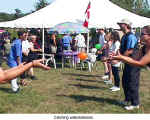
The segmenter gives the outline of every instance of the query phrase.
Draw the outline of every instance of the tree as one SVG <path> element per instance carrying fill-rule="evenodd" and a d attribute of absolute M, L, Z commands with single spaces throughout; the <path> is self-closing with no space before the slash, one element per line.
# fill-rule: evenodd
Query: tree
<path fill-rule="evenodd" d="M 23 15 L 20 9 L 16 8 L 18 9 L 15 9 L 14 19 L 15 18 L 16 19 L 22 17 Z"/>
<path fill-rule="evenodd" d="M 150 8 L 149 4 L 150 4 L 148 1 L 149 0 L 109 0 L 112 2 L 125 9 L 131 12 L 135 12 L 133 13 L 140 15 L 147 17 L 150 17 Z"/>
<path fill-rule="evenodd" d="M 50 4 L 45 0 L 38 0 L 40 1 L 36 3 L 35 7 L 36 11 L 47 6 L 48 5 Z"/>
<path fill-rule="evenodd" d="M 1 12 L 0 15 L 0 22 L 12 20 L 14 16 L 15 15 L 11 14 Z"/>

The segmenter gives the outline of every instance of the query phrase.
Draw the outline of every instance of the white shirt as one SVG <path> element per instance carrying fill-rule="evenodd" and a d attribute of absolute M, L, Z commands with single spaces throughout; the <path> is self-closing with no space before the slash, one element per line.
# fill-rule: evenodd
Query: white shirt
<path fill-rule="evenodd" d="M 106 42 L 107 44 L 107 41 L 105 39 L 105 32 L 104 34 L 100 34 L 99 39 L 99 45 L 100 43 L 103 47 Z"/>
<path fill-rule="evenodd" d="M 75 38 L 75 39 L 77 43 L 77 47 L 86 47 L 85 40 L 84 36 L 80 34 L 78 34 Z"/>
<path fill-rule="evenodd" d="M 121 42 L 117 41 L 115 43 L 114 42 L 110 48 L 110 53 L 111 51 L 115 53 L 120 49 L 120 43 Z M 119 62 L 115 64 L 112 64 L 112 66 L 116 67 L 120 67 L 121 62 Z"/>
<path fill-rule="evenodd" d="M 24 40 L 23 42 L 22 40 L 22 51 L 28 53 L 29 53 L 31 46 L 28 40 Z"/>
<path fill-rule="evenodd" d="M 110 50 L 111 51 L 115 53 L 120 49 L 120 43 L 121 42 L 117 41 L 111 45 Z"/>

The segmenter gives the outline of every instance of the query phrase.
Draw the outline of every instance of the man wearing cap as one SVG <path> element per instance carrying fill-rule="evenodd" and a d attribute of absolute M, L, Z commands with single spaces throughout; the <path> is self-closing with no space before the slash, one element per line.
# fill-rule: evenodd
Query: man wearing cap
<path fill-rule="evenodd" d="M 126 104 L 125 109 L 128 110 L 132 110 L 136 108 L 139 108 L 139 84 L 140 72 L 140 68 L 129 64 L 125 63 L 124 70 L 123 69 L 122 84 L 125 96 L 125 100 L 122 102 L 125 106 Z M 131 31 L 131 24 L 132 24 L 129 20 L 125 19 L 124 19 L 117 23 L 120 27 L 124 34 L 122 38 L 121 43 L 120 53 L 126 56 L 133 57 L 133 51 L 136 46 L 138 43 L 138 41 L 136 37 Z M 131 103 L 131 105 L 128 104 Z M 127 106 L 128 105 L 130 106 Z"/>

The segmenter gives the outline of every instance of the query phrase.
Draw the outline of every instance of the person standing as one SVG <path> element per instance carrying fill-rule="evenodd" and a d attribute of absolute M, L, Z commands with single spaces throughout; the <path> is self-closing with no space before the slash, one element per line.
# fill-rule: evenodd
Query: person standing
<path fill-rule="evenodd" d="M 78 34 L 75 38 L 77 49 L 77 50 L 80 54 L 80 52 L 85 52 L 86 44 L 85 45 L 85 40 L 84 36 L 80 33 L 81 34 Z"/>
<path fill-rule="evenodd" d="M 28 34 L 27 32 L 24 38 L 23 37 L 22 46 L 22 62 L 28 62 L 28 55 L 30 51 L 30 44 L 28 40 Z M 21 77 L 22 81 L 21 79 L 21 84 L 24 85 L 28 84 L 23 80 L 26 78 L 26 73 L 24 73 L 19 77 Z"/>
<path fill-rule="evenodd" d="M 55 54 L 56 54 L 57 50 L 56 36 L 54 32 L 51 36 L 50 41 L 49 39 L 50 45 L 49 44 L 50 47 L 50 53 Z"/>
<path fill-rule="evenodd" d="M 22 41 L 23 41 L 26 34 L 26 32 L 24 31 L 18 31 L 18 39 L 15 39 L 12 44 L 10 51 L 10 53 L 8 59 L 8 65 L 11 69 L 12 68 L 16 67 L 22 63 Z M 19 91 L 19 87 L 17 83 L 18 79 L 17 81 L 17 78 L 13 78 L 15 79 L 11 80 L 11 84 L 12 90 L 13 92 L 17 92 Z"/>
<path fill-rule="evenodd" d="M 126 104 L 125 108 L 126 110 L 130 110 L 135 108 L 139 108 L 139 96 L 138 92 L 139 88 L 140 69 L 139 67 L 134 66 L 127 63 L 125 63 L 123 73 L 122 80 L 122 84 L 125 96 L 125 100 L 122 102 L 125 106 Z M 131 57 L 132 58 L 134 54 L 133 53 L 134 48 L 135 48 L 138 43 L 136 36 L 131 32 L 131 24 L 132 24 L 128 19 L 124 19 L 117 23 L 122 31 L 124 32 L 124 36 L 122 37 L 121 44 L 120 52 L 125 56 Z M 126 106 L 130 103 L 132 104 L 130 106 Z"/>
<path fill-rule="evenodd" d="M 119 72 L 120 70 L 119 69 L 121 62 L 117 60 L 114 60 L 110 62 L 111 64 L 112 74 L 109 75 L 113 75 L 114 79 L 114 86 L 110 88 L 112 92 L 113 91 L 119 91 L 120 89 L 120 77 Z M 109 54 L 111 55 L 112 53 L 112 55 L 117 53 L 117 52 L 120 48 L 120 40 L 119 33 L 117 31 L 113 31 L 112 33 L 111 31 L 111 37 L 110 38 L 112 42 L 112 44 L 110 48 Z M 112 77 L 113 76 L 109 77 L 112 78 Z"/>
<path fill-rule="evenodd" d="M 30 61 L 38 59 L 39 57 L 38 53 L 41 53 L 42 51 L 42 49 L 41 49 L 39 44 L 37 42 L 37 36 L 36 35 L 32 35 L 28 38 L 30 39 L 29 45 L 30 43 L 30 51 L 28 55 L 28 60 Z M 37 80 L 38 79 L 34 74 L 33 68 L 32 66 L 29 70 L 29 74 L 30 74 L 32 80 Z"/>
<path fill-rule="evenodd" d="M 146 66 L 150 68 L 150 25 L 146 26 L 145 25 L 142 29 L 142 31 L 140 37 L 141 42 L 136 48 L 135 50 L 134 48 L 134 54 L 135 54 L 134 58 L 133 58 L 126 56 L 123 55 L 118 52 L 116 55 L 112 56 L 112 58 L 110 59 L 115 60 L 120 60 L 132 65 L 141 67 L 145 67 Z M 138 107 L 133 106 L 131 106 L 127 108 L 131 108 L 129 109 L 132 110 Z M 138 77 L 137 79 L 139 79 Z"/>
<path fill-rule="evenodd" d="M 64 35 L 64 37 L 62 39 L 63 46 L 63 50 L 71 50 L 72 37 L 68 34 Z"/>
<path fill-rule="evenodd" d="M 101 44 L 102 48 L 102 54 L 98 55 L 99 60 L 100 59 L 108 55 L 106 55 L 107 53 L 107 52 L 106 48 L 107 50 L 106 46 L 107 42 L 105 38 L 105 31 L 104 27 L 101 27 L 98 32 L 99 32 L 99 44 Z M 102 79 L 109 79 L 109 70 L 107 62 L 103 62 L 104 66 L 104 77 L 103 75 Z"/>

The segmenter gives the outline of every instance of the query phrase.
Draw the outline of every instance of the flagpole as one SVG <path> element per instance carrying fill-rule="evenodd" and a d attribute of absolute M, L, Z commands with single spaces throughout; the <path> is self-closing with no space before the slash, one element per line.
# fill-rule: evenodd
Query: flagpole
<path fill-rule="evenodd" d="M 85 12 L 86 16 L 86 18 L 83 25 L 85 27 L 88 29 L 88 28 L 90 16 L 90 11 L 91 5 L 91 1 L 89 0 L 89 2 L 87 8 Z M 89 30 L 88 30 L 87 37 L 87 51 L 85 52 L 89 53 Z"/>
<path fill-rule="evenodd" d="M 89 32 L 88 30 L 87 37 L 87 53 L 89 53 Z"/>
<path fill-rule="evenodd" d="M 42 28 L 42 59 L 45 59 L 44 50 L 44 43 L 45 45 L 44 40 L 45 37 L 44 34 L 45 36 L 44 31 L 44 25 Z"/>

